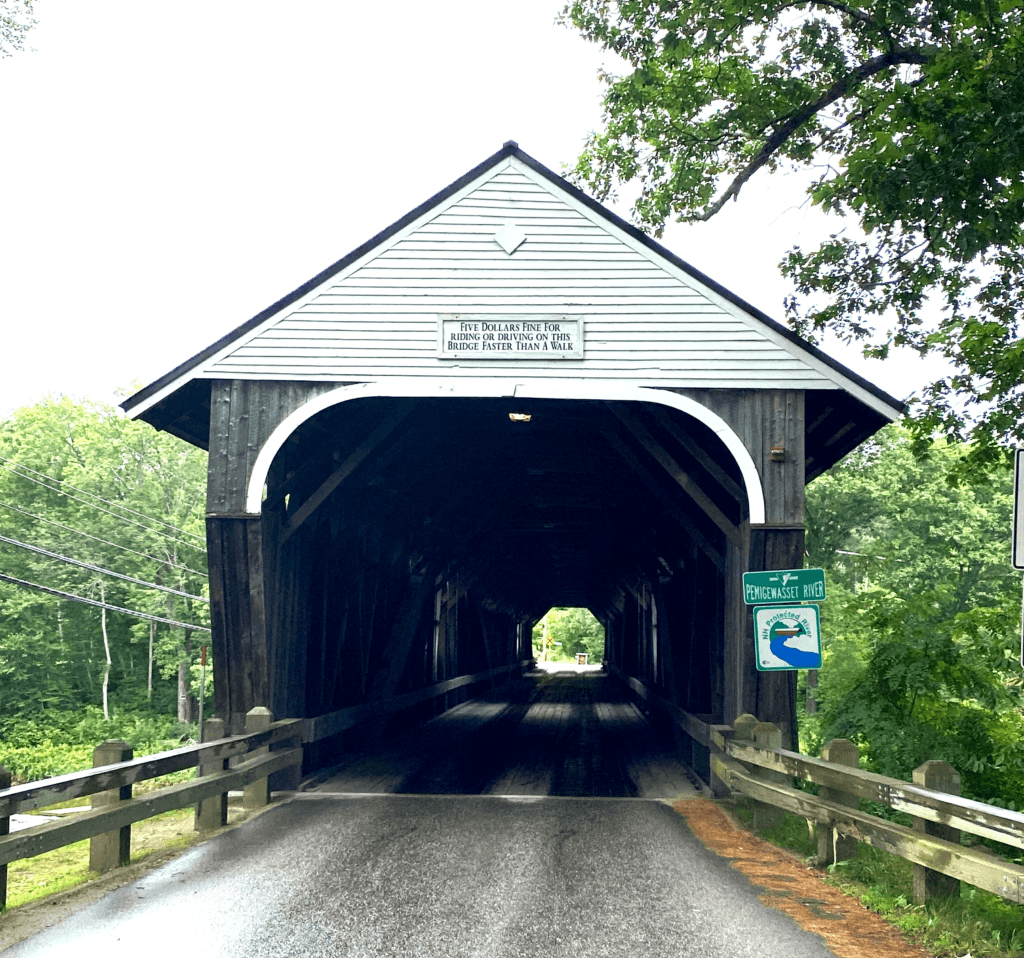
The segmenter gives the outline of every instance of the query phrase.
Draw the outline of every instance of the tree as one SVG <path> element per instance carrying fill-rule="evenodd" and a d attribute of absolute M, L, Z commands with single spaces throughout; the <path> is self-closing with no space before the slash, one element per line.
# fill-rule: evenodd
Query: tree
<path fill-rule="evenodd" d="M 889 427 L 811 484 L 808 491 L 808 565 L 826 568 L 829 598 L 821 605 L 824 661 L 818 691 L 821 711 L 804 723 L 812 748 L 835 736 L 858 740 L 872 769 L 903 779 L 925 759 L 945 758 L 962 772 L 965 794 L 1017 802 L 1024 784 L 1024 713 L 1019 706 L 1024 678 L 1017 656 L 1020 624 L 1020 575 L 1008 567 L 1012 477 L 1007 469 L 994 469 L 988 482 L 952 488 L 947 478 L 960 460 L 960 451 L 941 441 L 927 460 L 914 459 L 909 435 L 899 427 Z"/>
<path fill-rule="evenodd" d="M 781 265 L 798 290 L 786 308 L 793 327 L 808 337 L 829 329 L 845 341 L 862 341 L 866 355 L 885 357 L 893 345 L 943 354 L 953 369 L 917 397 L 914 428 L 920 444 L 938 429 L 957 439 L 971 438 L 970 460 L 988 466 L 1004 457 L 999 444 L 1024 440 L 1024 353 L 1018 305 L 1024 292 L 1024 70 L 1024 11 L 1014 0 L 631 0 L 571 0 L 562 19 L 624 60 L 631 69 L 620 76 L 605 72 L 604 129 L 592 135 L 570 175 L 605 199 L 619 183 L 638 182 L 635 222 L 659 235 L 668 218 L 697 222 L 712 217 L 760 171 L 799 166 L 816 170 L 809 192 L 812 202 L 859 225 L 859 231 L 842 227 L 816 250 L 791 249 Z"/>
<path fill-rule="evenodd" d="M 110 407 L 55 398 L 16 411 L 0 424 L 0 532 L 8 541 L 0 543 L 0 565 L 6 575 L 68 593 L 180 622 L 207 624 L 204 523 L 205 453 L 173 437 L 124 418 Z M 151 623 L 11 584 L 0 583 L 0 683 L 19 692 L 7 701 L 6 713 L 39 707 L 72 708 L 84 704 L 107 705 L 128 699 L 146 701 Z M 198 649 L 192 649 L 193 630 L 159 622 L 154 637 L 156 663 L 162 676 L 176 682 L 180 718 L 191 721 L 192 667 Z M 152 705 L 159 708 L 174 698 L 163 687 Z M 130 581 L 103 573 L 108 569 L 141 581 Z M 45 549 L 48 556 L 14 543 Z M 76 560 L 79 565 L 55 559 L 55 555 Z"/>
<path fill-rule="evenodd" d="M 600 663 L 604 657 L 605 629 L 588 610 L 577 607 L 551 609 L 534 627 L 533 634 L 534 650 L 538 658 L 545 661 L 574 661 L 577 654 L 586 652 L 590 664 Z"/>
<path fill-rule="evenodd" d="M 32 15 L 34 0 L 0 0 L 0 56 L 8 56 L 15 52 L 23 49 L 25 34 L 34 26 L 36 21 Z"/>

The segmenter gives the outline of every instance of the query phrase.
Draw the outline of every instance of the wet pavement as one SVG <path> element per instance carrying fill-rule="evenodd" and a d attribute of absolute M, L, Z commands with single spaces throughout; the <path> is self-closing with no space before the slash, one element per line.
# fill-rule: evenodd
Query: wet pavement
<path fill-rule="evenodd" d="M 121 956 L 251 958 L 371 956 L 518 958 L 633 956 L 652 958 L 825 958 L 833 954 L 790 918 L 762 904 L 749 880 L 704 847 L 667 803 L 651 800 L 416 796 L 390 795 L 352 797 L 306 794 L 193 848 L 168 864 L 111 893 L 68 920 L 9 949 L 4 958 Z"/>

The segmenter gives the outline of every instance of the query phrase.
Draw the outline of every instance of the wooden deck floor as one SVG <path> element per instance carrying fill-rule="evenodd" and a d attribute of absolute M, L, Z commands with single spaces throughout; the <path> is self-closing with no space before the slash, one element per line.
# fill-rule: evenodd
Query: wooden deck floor
<path fill-rule="evenodd" d="M 355 754 L 313 791 L 342 794 L 375 793 L 674 798 L 696 793 L 688 773 L 635 707 L 626 700 L 617 681 L 596 670 L 530 674 L 460 706 L 423 725 L 362 754 Z"/>

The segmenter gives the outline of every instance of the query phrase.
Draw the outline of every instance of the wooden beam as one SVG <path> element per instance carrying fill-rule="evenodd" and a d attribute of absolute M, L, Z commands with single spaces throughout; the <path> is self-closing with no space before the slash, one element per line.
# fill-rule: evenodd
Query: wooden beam
<path fill-rule="evenodd" d="M 724 469 L 683 429 L 668 408 L 658 404 L 651 404 L 650 412 L 685 450 L 739 503 L 746 503 L 746 491 L 728 475 Z"/>
<path fill-rule="evenodd" d="M 607 407 L 623 422 L 633 435 L 674 480 L 677 484 L 734 544 L 739 545 L 741 540 L 739 529 L 718 507 L 654 437 L 633 412 L 617 403 L 607 402 Z"/>
<path fill-rule="evenodd" d="M 633 452 L 625 441 L 610 429 L 603 436 L 609 442 L 655 496 L 671 517 L 683 527 L 699 547 L 710 557 L 717 567 L 721 568 L 724 563 L 724 557 L 720 551 L 658 483 L 648 469 Z"/>
<path fill-rule="evenodd" d="M 406 418 L 416 405 L 416 400 L 402 402 L 389 416 L 385 417 L 363 442 L 358 446 L 302 505 L 296 511 L 288 520 L 282 531 L 280 543 L 286 542 L 302 524 L 332 493 L 397 427 Z"/>

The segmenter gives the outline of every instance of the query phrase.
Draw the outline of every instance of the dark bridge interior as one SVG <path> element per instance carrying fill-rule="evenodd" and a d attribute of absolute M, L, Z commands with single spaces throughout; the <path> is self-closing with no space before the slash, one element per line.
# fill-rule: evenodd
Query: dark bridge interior
<path fill-rule="evenodd" d="M 558 400 L 466 399 L 365 399 L 339 404 L 315 416 L 292 434 L 271 466 L 263 510 L 268 633 L 276 658 L 275 713 L 316 715 L 508 662 L 530 659 L 530 628 L 552 605 L 589 608 L 608 630 L 607 658 L 631 674 L 670 691 L 683 706 L 697 713 L 712 713 L 718 679 L 713 658 L 725 627 L 720 582 L 728 538 L 745 518 L 746 500 L 738 467 L 720 440 L 703 424 L 675 409 L 650 404 Z M 528 414 L 530 421 L 514 421 L 509 414 Z"/>

